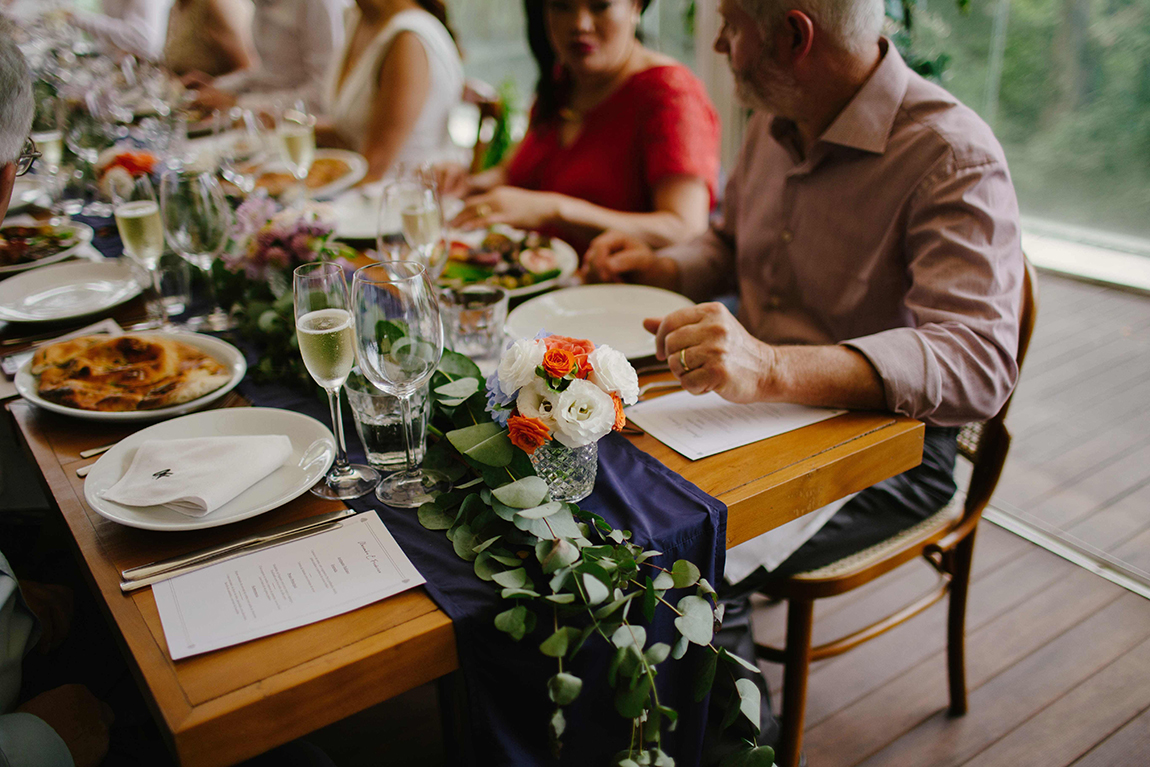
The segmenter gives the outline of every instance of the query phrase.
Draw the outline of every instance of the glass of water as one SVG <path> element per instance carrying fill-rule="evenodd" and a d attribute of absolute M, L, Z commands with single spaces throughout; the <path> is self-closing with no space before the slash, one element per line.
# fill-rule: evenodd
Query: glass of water
<path fill-rule="evenodd" d="M 480 284 L 441 289 L 439 297 L 446 343 L 454 351 L 471 358 L 485 375 L 489 375 L 498 365 L 504 343 L 504 328 L 507 316 L 509 299 L 508 292 L 500 286 Z"/>
<path fill-rule="evenodd" d="M 356 429 L 364 448 L 368 464 L 386 473 L 404 469 L 406 459 L 402 407 L 399 399 L 378 389 L 354 367 L 343 387 L 353 412 Z M 421 464 L 424 459 L 427 427 L 430 411 L 429 384 L 412 393 L 411 404 L 413 441 L 412 446 L 415 462 Z"/>
<path fill-rule="evenodd" d="M 336 458 L 325 479 L 312 488 L 313 494 L 330 499 L 350 499 L 360 497 L 372 491 L 380 482 L 381 474 L 368 466 L 350 464 L 347 457 L 340 405 L 340 392 L 355 362 L 356 342 L 353 317 L 350 310 L 346 283 L 341 266 L 328 262 L 315 262 L 299 266 L 293 273 L 293 294 L 297 337 L 302 358 L 311 377 L 327 392 L 337 447 Z"/>

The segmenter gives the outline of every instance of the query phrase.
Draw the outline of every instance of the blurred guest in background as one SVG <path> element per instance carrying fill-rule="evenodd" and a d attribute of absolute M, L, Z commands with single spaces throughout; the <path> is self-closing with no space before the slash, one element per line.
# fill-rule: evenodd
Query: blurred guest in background
<path fill-rule="evenodd" d="M 252 10 L 251 0 L 175 0 L 170 11 L 163 57 L 166 64 L 177 76 L 199 71 L 210 77 L 218 77 L 240 69 L 251 68 L 256 64 L 250 37 Z"/>
<path fill-rule="evenodd" d="M 252 26 L 255 49 L 259 56 L 259 64 L 218 78 L 199 72 L 188 73 L 183 79 L 186 86 L 200 89 L 196 103 L 209 110 L 229 108 L 236 105 L 255 111 L 274 112 L 277 104 L 290 105 L 301 99 L 311 111 L 322 111 L 324 89 L 329 68 L 335 55 L 344 46 L 344 30 L 341 16 L 350 0 L 256 0 Z"/>
<path fill-rule="evenodd" d="M 717 181 L 720 123 L 702 85 L 687 68 L 668 57 L 645 48 L 636 36 L 640 17 L 650 0 L 526 0 L 529 42 L 541 70 L 527 136 L 506 164 L 469 178 L 458 168 L 445 170 L 441 181 L 447 193 L 471 195 L 455 224 L 480 226 L 499 221 L 526 229 L 537 229 L 565 238 L 582 252 L 593 237 L 607 229 L 623 231 L 656 247 L 682 241 L 705 231 Z"/>
<path fill-rule="evenodd" d="M 150 60 L 158 60 L 163 54 L 166 24 L 172 0 L 101 0 L 102 14 L 77 9 L 69 12 L 67 18 L 73 25 L 89 34 L 105 47 Z"/>
<path fill-rule="evenodd" d="M 442 0 L 357 0 L 347 13 L 346 46 L 331 72 L 326 97 L 328 122 L 316 135 L 322 143 L 354 149 L 369 159 L 368 181 L 380 178 L 397 162 L 420 163 L 441 160 L 455 152 L 447 130 L 447 116 L 463 95 L 463 73 L 459 53 L 447 23 L 446 10 Z"/>

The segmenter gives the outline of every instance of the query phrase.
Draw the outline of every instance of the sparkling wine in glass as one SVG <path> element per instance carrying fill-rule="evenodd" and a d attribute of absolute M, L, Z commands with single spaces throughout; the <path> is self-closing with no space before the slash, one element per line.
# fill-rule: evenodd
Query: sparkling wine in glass
<path fill-rule="evenodd" d="M 306 200 L 308 196 L 306 180 L 315 158 L 315 118 L 307 112 L 301 101 L 292 108 L 286 109 L 280 114 L 276 127 L 276 132 L 282 159 L 297 182 L 297 196 L 300 201 Z"/>
<path fill-rule="evenodd" d="M 437 279 L 446 264 L 447 250 L 443 242 L 443 215 L 434 183 L 415 178 L 404 178 L 385 185 L 383 193 L 379 238 L 384 238 L 387 234 L 384 229 L 398 224 L 400 234 L 418 261 L 424 265 L 430 279 Z M 381 242 L 380 253 L 387 252 Z"/>
<path fill-rule="evenodd" d="M 149 312 L 162 327 L 169 323 L 160 285 L 159 261 L 164 249 L 164 234 L 159 204 L 149 177 L 141 176 L 131 187 L 115 193 L 114 215 L 117 228 L 127 254 L 141 264 L 147 273 L 155 298 L 149 305 Z"/>
<path fill-rule="evenodd" d="M 422 265 L 413 261 L 391 261 L 359 268 L 352 283 L 356 334 L 356 355 L 361 373 L 376 387 L 400 400 L 404 431 L 406 459 L 405 469 L 384 479 L 376 489 L 376 497 L 389 506 L 414 508 L 432 500 L 429 481 L 415 462 L 411 399 L 413 394 L 431 378 L 442 356 L 443 334 L 435 292 Z"/>
<path fill-rule="evenodd" d="M 161 179 L 161 215 L 168 242 L 177 253 L 191 264 L 205 272 L 211 298 L 211 310 L 206 316 L 190 318 L 188 326 L 196 329 L 201 327 L 216 331 L 229 330 L 235 323 L 219 306 L 211 277 L 212 264 L 226 244 L 231 222 L 231 211 L 221 187 L 214 173 L 193 171 L 188 169 L 174 169 L 166 172 Z"/>
<path fill-rule="evenodd" d="M 348 463 L 340 405 L 340 392 L 355 361 L 355 344 L 354 320 L 349 308 L 348 293 L 342 269 L 339 265 L 328 262 L 316 262 L 299 266 L 293 273 L 293 292 L 297 337 L 302 358 L 310 375 L 327 393 L 337 445 L 337 456 L 325 479 L 312 488 L 313 494 L 330 499 L 351 499 L 366 495 L 379 484 L 381 476 L 374 468 Z"/>

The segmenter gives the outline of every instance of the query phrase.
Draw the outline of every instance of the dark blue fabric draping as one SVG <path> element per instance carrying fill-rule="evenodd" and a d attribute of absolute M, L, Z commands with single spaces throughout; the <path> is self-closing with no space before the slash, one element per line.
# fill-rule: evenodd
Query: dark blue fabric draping
<path fill-rule="evenodd" d="M 469 725 L 465 734 L 464 756 L 473 765 L 554 765 L 545 736 L 553 707 L 546 695 L 546 680 L 556 672 L 556 661 L 539 653 L 537 647 L 551 632 L 551 615 L 540 613 L 537 629 L 518 643 L 494 628 L 493 617 L 513 604 L 500 598 L 497 587 L 476 577 L 471 564 L 459 559 L 443 532 L 428 531 L 419 524 L 414 511 L 388 508 L 371 496 L 350 503 L 356 510 L 375 510 L 426 580 L 428 593 L 455 623 L 459 660 L 467 691 Z M 598 475 L 594 493 L 579 505 L 606 518 L 615 528 L 631 530 L 635 543 L 664 553 L 654 562 L 669 569 L 676 559 L 692 560 L 712 584 L 717 583 L 725 561 L 726 507 L 614 433 L 600 442 Z M 564 668 L 585 680 L 581 696 L 565 709 L 567 725 L 560 765 L 606 765 L 613 753 L 628 746 L 631 725 L 615 712 L 605 673 L 614 648 L 595 636 Z M 683 661 L 664 663 L 656 680 L 660 703 L 676 709 L 681 715 L 675 732 L 664 731 L 664 749 L 685 767 L 699 762 L 706 707 L 692 701 L 693 677 L 705 653 L 694 646 Z M 328 422 L 326 403 L 281 386 L 244 383 L 240 391 L 256 405 L 290 408 Z M 674 644 L 673 614 L 661 607 L 648 630 L 648 645 L 657 641 Z M 364 457 L 346 411 L 346 431 L 353 462 Z M 641 612 L 635 604 L 629 617 L 641 623 Z M 669 591 L 668 600 L 674 604 L 682 595 Z"/>

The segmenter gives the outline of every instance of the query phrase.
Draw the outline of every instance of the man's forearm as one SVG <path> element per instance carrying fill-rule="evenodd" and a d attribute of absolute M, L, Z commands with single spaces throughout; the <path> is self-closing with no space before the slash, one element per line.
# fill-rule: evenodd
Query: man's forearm
<path fill-rule="evenodd" d="M 849 347 L 837 345 L 815 346 L 770 346 L 772 362 L 764 373 L 761 383 L 762 400 L 787 402 L 813 406 L 882 410 L 887 408 L 883 382 L 865 356 Z"/>

